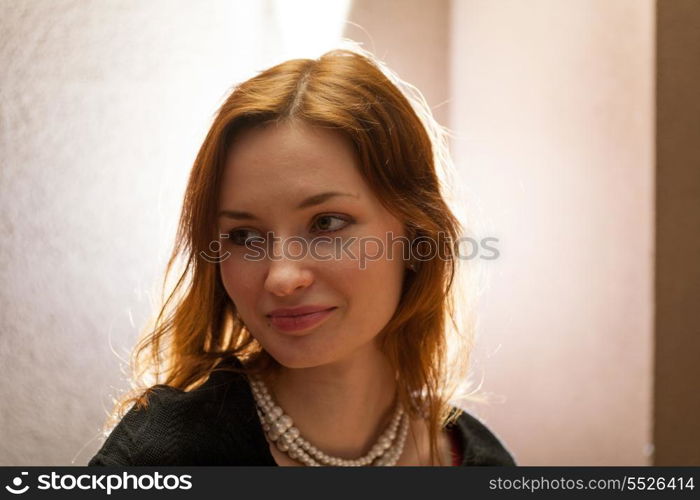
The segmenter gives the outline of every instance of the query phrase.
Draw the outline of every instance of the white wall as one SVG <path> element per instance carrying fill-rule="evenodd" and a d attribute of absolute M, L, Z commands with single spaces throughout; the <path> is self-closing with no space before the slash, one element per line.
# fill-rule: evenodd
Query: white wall
<path fill-rule="evenodd" d="M 119 373 L 118 355 L 126 357 L 151 310 L 148 293 L 158 294 L 158 280 L 172 244 L 187 174 L 215 111 L 232 85 L 285 58 L 304 56 L 341 32 L 345 1 L 328 8 L 322 0 L 302 10 L 317 14 L 300 19 L 284 11 L 281 0 L 249 1 L 210 0 L 193 2 L 188 0 L 26 1 L 0 1 L 0 65 L 3 69 L 0 102 L 0 223 L 3 235 L 0 262 L 0 465 L 84 465 L 101 443 L 100 427 L 113 402 L 109 398 L 128 386 Z"/>
<path fill-rule="evenodd" d="M 452 13 L 451 126 L 458 135 L 454 142 L 455 159 L 470 195 L 468 200 L 484 234 L 500 238 L 501 258 L 483 263 L 491 278 L 483 296 L 477 373 L 485 376 L 484 389 L 505 401 L 475 410 L 506 441 L 522 465 L 641 465 L 649 463 L 652 398 L 653 126 L 653 0 L 527 0 L 454 0 Z"/>

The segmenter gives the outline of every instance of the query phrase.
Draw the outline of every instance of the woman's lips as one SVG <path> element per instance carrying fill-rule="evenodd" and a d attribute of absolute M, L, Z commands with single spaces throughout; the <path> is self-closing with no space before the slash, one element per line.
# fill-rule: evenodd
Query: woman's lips
<path fill-rule="evenodd" d="M 334 307 L 329 309 L 307 314 L 292 316 L 274 316 L 270 317 L 271 324 L 278 329 L 285 332 L 302 332 L 316 326 L 322 321 L 332 314 L 336 307 Z"/>

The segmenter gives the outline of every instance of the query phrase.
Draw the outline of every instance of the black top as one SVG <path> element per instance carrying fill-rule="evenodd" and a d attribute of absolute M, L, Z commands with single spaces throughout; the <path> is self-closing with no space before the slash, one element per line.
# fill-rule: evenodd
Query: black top
<path fill-rule="evenodd" d="M 241 374 L 228 371 L 215 370 L 204 384 L 195 390 L 187 392 L 164 385 L 156 385 L 148 396 L 148 408 L 131 408 L 113 430 L 95 456 L 90 460 L 88 465 L 150 466 L 223 465 L 258 466 L 276 466 L 256 412 L 254 399 L 246 378 Z M 515 465 L 513 458 L 496 437 L 481 422 L 463 411 L 457 421 L 452 424 L 460 437 L 463 460 L 461 466 L 486 465 Z"/>

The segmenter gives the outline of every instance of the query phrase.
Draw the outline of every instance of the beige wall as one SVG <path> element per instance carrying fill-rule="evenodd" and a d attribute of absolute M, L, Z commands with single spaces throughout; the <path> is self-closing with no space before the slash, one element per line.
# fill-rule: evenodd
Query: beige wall
<path fill-rule="evenodd" d="M 650 463 L 652 392 L 653 124 L 653 2 L 649 0 L 529 0 L 454 0 L 452 15 L 451 127 L 456 130 L 455 158 L 471 196 L 469 202 L 484 234 L 500 237 L 501 259 L 483 263 L 491 278 L 482 299 L 478 373 L 484 376 L 484 389 L 505 400 L 499 404 L 474 409 L 505 439 L 522 465 L 637 465 Z"/>
<path fill-rule="evenodd" d="M 651 454 L 653 178 L 653 1 L 470 1 L 437 2 L 385 0 L 353 2 L 348 20 L 359 25 L 346 28 L 345 35 L 362 42 L 423 93 L 431 106 L 449 102 L 434 109 L 437 119 L 455 132 L 454 156 L 463 178 L 475 233 L 499 238 L 500 259 L 480 264 L 488 278 L 481 300 L 479 338 L 473 377 L 484 380 L 483 391 L 493 402 L 490 406 L 472 404 L 468 407 L 502 437 L 522 464 L 648 464 Z"/>

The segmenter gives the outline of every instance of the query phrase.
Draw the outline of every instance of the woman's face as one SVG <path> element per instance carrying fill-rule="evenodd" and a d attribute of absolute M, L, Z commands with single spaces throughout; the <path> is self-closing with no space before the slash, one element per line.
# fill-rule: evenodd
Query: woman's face
<path fill-rule="evenodd" d="M 388 252 L 392 239 L 404 237 L 403 224 L 384 208 L 359 173 L 351 142 L 337 132 L 296 121 L 279 125 L 273 124 L 240 132 L 229 151 L 221 187 L 219 225 L 222 238 L 220 271 L 224 286 L 248 330 L 279 363 L 289 368 L 313 367 L 348 359 L 377 348 L 376 336 L 394 314 L 399 301 L 405 268 L 400 248 L 394 245 L 392 255 Z M 288 311 L 270 317 L 275 309 L 319 306 L 328 312 L 291 318 Z M 339 195 L 322 195 L 331 192 Z"/>

